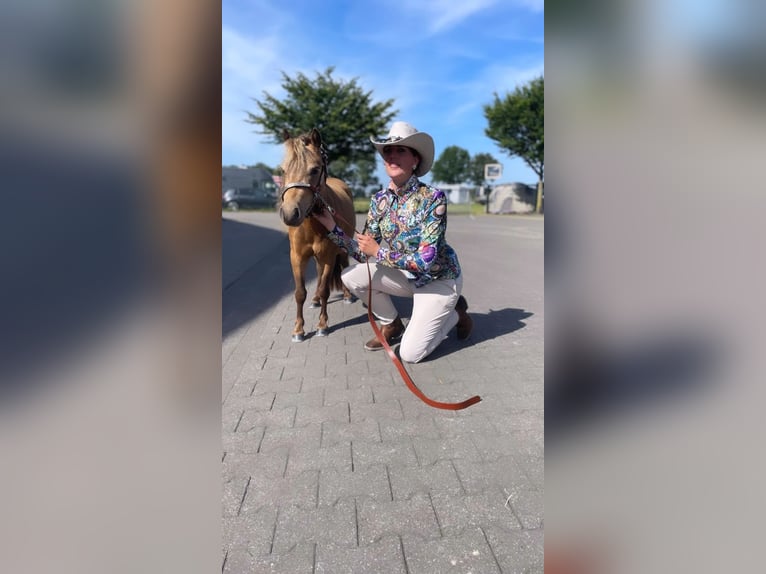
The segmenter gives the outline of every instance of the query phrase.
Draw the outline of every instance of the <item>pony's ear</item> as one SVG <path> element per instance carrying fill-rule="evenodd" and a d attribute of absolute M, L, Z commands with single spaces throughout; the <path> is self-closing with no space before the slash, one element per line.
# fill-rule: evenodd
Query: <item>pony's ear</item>
<path fill-rule="evenodd" d="M 283 142 L 289 140 L 291 136 L 290 135 L 289 131 L 285 128 L 283 128 L 282 133 Z"/>
<path fill-rule="evenodd" d="M 321 147 L 322 143 L 322 139 L 319 130 L 315 127 L 311 129 L 310 135 L 310 139 L 313 144 L 318 147 Z"/>

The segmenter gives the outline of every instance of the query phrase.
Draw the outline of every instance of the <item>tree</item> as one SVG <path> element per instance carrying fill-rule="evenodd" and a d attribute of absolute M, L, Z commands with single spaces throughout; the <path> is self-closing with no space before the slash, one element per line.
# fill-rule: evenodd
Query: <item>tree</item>
<path fill-rule="evenodd" d="M 356 78 L 346 82 L 332 78 L 334 67 L 329 67 L 322 73 L 317 72 L 315 78 L 311 79 L 299 72 L 293 79 L 282 71 L 282 87 L 286 93 L 285 99 L 281 100 L 264 91 L 262 100 L 254 100 L 261 114 L 247 112 L 246 121 L 261 127 L 258 133 L 269 136 L 268 140 L 281 145 L 285 129 L 292 137 L 318 127 L 328 153 L 330 162 L 328 169 L 331 175 L 345 180 L 352 176 L 358 164 L 376 160 L 375 150 L 369 141 L 369 136 L 382 134 L 397 112 L 390 109 L 394 101 L 373 102 L 371 90 L 366 92 L 357 84 Z"/>
<path fill-rule="evenodd" d="M 470 176 L 470 163 L 471 159 L 468 151 L 457 146 L 448 146 L 442 153 L 432 166 L 432 176 L 435 181 L 450 184 L 466 182 Z"/>
<path fill-rule="evenodd" d="M 489 125 L 485 131 L 486 135 L 511 156 L 520 157 L 538 176 L 538 188 L 537 211 L 540 212 L 544 175 L 544 77 L 540 76 L 524 86 L 517 87 L 513 93 L 507 94 L 501 99 L 495 92 L 493 104 L 484 106 L 484 113 Z"/>
<path fill-rule="evenodd" d="M 259 162 L 254 165 L 250 167 L 259 168 L 261 168 L 265 170 L 270 174 L 272 174 L 276 173 L 276 169 L 269 166 L 262 162 Z"/>

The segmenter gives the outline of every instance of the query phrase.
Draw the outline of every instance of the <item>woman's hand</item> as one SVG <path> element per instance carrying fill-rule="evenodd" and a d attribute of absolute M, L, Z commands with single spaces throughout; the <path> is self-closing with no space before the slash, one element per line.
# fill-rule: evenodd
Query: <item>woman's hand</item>
<path fill-rule="evenodd" d="M 332 231 L 335 227 L 336 223 L 333 217 L 328 209 L 322 209 L 321 213 L 314 213 L 313 217 L 319 221 L 328 231 Z"/>
<path fill-rule="evenodd" d="M 377 254 L 379 249 L 379 245 L 375 239 L 372 236 L 359 234 L 357 232 L 355 238 L 359 246 L 360 251 L 366 255 L 370 257 L 375 257 Z"/>

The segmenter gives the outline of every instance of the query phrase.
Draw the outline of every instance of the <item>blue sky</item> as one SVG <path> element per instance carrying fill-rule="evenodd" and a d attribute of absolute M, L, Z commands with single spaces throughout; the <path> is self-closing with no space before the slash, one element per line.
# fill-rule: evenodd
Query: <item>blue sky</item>
<path fill-rule="evenodd" d="M 444 149 L 452 144 L 466 149 L 472 155 L 483 152 L 491 154 L 503 164 L 503 175 L 496 183 L 520 181 L 534 184 L 538 176 L 519 158 L 511 158 L 483 134 L 487 124 L 481 106 L 492 102 L 495 91 L 501 96 L 544 72 L 544 33 L 543 0 L 422 0 L 410 2 L 385 2 L 377 0 L 322 1 L 310 0 L 222 0 L 222 72 L 222 163 L 247 165 L 262 162 L 273 167 L 280 164 L 283 146 L 265 142 L 266 137 L 255 132 L 257 126 L 245 123 L 246 111 L 258 112 L 253 98 L 260 99 L 265 91 L 278 98 L 285 94 L 281 87 L 281 71 L 292 77 L 301 72 L 310 78 L 334 65 L 334 79 L 348 81 L 354 78 L 363 90 L 371 90 L 374 102 L 394 99 L 393 109 L 399 110 L 394 120 L 405 120 L 434 137 L 437 159 Z M 378 176 L 383 184 L 387 179 L 379 159 Z M 430 182 L 430 172 L 423 179 Z"/>

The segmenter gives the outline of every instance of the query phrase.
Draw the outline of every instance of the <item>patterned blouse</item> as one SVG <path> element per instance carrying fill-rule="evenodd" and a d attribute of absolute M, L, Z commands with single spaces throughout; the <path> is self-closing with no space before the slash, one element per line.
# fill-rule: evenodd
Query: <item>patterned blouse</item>
<path fill-rule="evenodd" d="M 455 279 L 460 275 L 461 269 L 456 252 L 446 242 L 445 237 L 447 222 L 447 200 L 443 191 L 422 183 L 413 175 L 399 191 L 388 189 L 379 191 L 372 197 L 366 223 L 367 234 L 373 236 L 379 243 L 384 239 L 389 247 L 380 247 L 375 260 L 382 265 L 403 270 L 419 287 L 440 279 Z M 357 242 L 348 236 L 336 225 L 327 237 L 361 263 L 368 258 L 359 249 Z"/>

